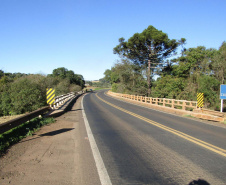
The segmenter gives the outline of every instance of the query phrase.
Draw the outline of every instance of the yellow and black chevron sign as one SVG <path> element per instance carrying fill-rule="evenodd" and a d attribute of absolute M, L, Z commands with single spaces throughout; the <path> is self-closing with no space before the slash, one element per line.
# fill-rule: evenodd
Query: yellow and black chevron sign
<path fill-rule="evenodd" d="M 197 106 L 201 108 L 204 106 L 204 94 L 202 93 L 197 93 Z"/>
<path fill-rule="evenodd" d="M 52 104 L 54 103 L 55 99 L 55 89 L 51 88 L 47 88 L 46 94 L 47 100 L 47 104 L 53 105 Z"/>

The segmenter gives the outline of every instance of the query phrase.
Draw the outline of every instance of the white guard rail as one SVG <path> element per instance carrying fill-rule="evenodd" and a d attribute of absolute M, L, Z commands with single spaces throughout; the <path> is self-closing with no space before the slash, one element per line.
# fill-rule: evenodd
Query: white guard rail
<path fill-rule="evenodd" d="M 73 98 L 78 94 L 80 94 L 83 92 L 74 93 L 76 92 L 72 92 L 70 93 L 69 93 L 55 97 L 55 101 L 53 105 L 54 106 L 50 108 L 55 109 L 57 109 L 63 105 L 64 103 Z"/>

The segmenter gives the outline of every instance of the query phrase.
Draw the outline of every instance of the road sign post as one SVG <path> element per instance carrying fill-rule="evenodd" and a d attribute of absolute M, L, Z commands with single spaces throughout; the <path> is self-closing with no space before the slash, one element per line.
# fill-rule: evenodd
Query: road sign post
<path fill-rule="evenodd" d="M 197 107 L 202 108 L 204 105 L 204 94 L 202 93 L 197 93 Z"/>
<path fill-rule="evenodd" d="M 55 89 L 51 88 L 47 88 L 46 94 L 47 104 L 51 105 L 50 106 L 54 104 L 55 98 Z"/>
<path fill-rule="evenodd" d="M 221 112 L 223 112 L 223 100 L 226 99 L 226 85 L 223 85 L 223 83 L 220 87 L 220 92 L 221 106 Z"/>

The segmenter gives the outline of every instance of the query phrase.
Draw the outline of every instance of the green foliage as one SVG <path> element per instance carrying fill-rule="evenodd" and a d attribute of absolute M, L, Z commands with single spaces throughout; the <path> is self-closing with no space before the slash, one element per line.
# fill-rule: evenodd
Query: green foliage
<path fill-rule="evenodd" d="M 75 92 L 76 93 L 82 90 L 82 87 L 78 85 L 72 84 L 71 83 L 69 90 L 71 92 Z"/>
<path fill-rule="evenodd" d="M 0 134 L 0 155 L 1 155 L 12 145 L 20 141 L 20 140 L 33 133 L 41 127 L 50 123 L 52 123 L 56 121 L 52 118 L 34 118 L 32 120 L 20 125 L 20 126 L 14 128 L 2 134 Z"/>
<path fill-rule="evenodd" d="M 78 74 L 73 74 L 75 73 L 71 70 L 69 70 L 63 67 L 59 67 L 61 68 L 54 69 L 51 75 L 48 75 L 54 77 L 58 77 L 62 80 L 63 79 L 68 79 L 70 82 L 70 84 L 73 84 L 81 86 L 81 88 L 84 88 L 85 84 L 85 82 L 83 76 Z"/>
<path fill-rule="evenodd" d="M 13 82 L 10 87 L 10 97 L 12 106 L 11 111 L 12 112 L 16 114 L 22 114 L 20 113 L 30 112 L 39 108 L 46 105 L 43 101 L 45 99 L 46 95 L 42 93 L 40 89 L 38 84 L 33 81 L 33 80 L 26 77 L 22 77 Z"/>
<path fill-rule="evenodd" d="M 220 102 L 219 97 L 220 93 L 219 91 L 220 83 L 217 79 L 212 76 L 208 76 L 204 75 L 206 76 L 202 76 L 198 79 L 198 83 L 199 87 L 198 92 L 200 92 L 204 93 L 204 102 L 206 107 L 216 107 L 217 103 L 219 103 Z"/>
<path fill-rule="evenodd" d="M 147 69 L 148 60 L 152 62 L 152 67 L 160 67 L 159 63 L 163 63 L 163 69 L 152 69 L 152 78 L 154 73 L 158 73 L 159 77 L 156 81 L 152 80 L 152 87 L 150 96 L 155 97 L 197 101 L 197 92 L 203 92 L 205 107 L 215 109 L 219 108 L 220 103 L 219 96 L 219 92 L 220 84 L 225 84 L 226 72 L 226 42 L 223 42 L 218 50 L 212 48 L 208 49 L 203 46 L 199 46 L 195 48 L 185 48 L 186 39 L 182 38 L 181 40 L 169 39 L 167 34 L 151 26 L 150 26 L 141 33 L 136 33 L 126 41 L 123 37 L 119 39 L 119 44 L 113 49 L 114 53 L 122 57 L 122 61 L 114 65 L 111 70 L 105 70 L 105 78 L 111 81 L 112 87 L 112 91 L 124 93 L 145 95 L 148 91 L 149 85 L 148 79 L 150 74 Z M 170 60 L 166 60 L 167 58 L 175 53 L 178 46 L 182 46 L 181 56 Z"/>
<path fill-rule="evenodd" d="M 197 77 L 201 75 L 201 74 L 210 75 L 212 71 L 211 72 L 212 66 L 212 60 L 216 53 L 216 50 L 214 49 L 207 49 L 203 46 L 199 46 L 196 48 L 190 48 L 184 52 L 184 55 L 178 58 L 177 61 L 179 61 L 179 67 L 178 65 L 175 71 L 175 74 L 178 76 L 188 77 L 191 74 L 196 75 Z"/>
<path fill-rule="evenodd" d="M 70 83 L 69 79 L 64 79 L 60 81 L 55 88 L 56 94 L 56 96 L 68 93 L 70 90 Z"/>
<path fill-rule="evenodd" d="M 99 79 L 99 82 L 93 82 L 92 85 L 94 87 L 106 88 L 110 88 L 111 86 L 110 82 L 105 79 L 107 78 L 105 78 Z"/>
<path fill-rule="evenodd" d="M 111 80 L 112 87 L 112 91 L 115 92 L 125 93 L 129 93 L 129 94 L 133 93 L 141 95 L 145 95 L 146 93 L 147 88 L 147 84 L 145 79 L 142 74 L 142 69 L 134 64 L 128 60 L 124 59 L 122 59 L 122 60 L 115 64 L 113 68 L 112 66 L 112 69 L 108 71 L 107 75 L 111 74 L 107 78 Z"/>
<path fill-rule="evenodd" d="M 172 52 L 174 52 L 180 43 L 174 39 L 170 40 L 167 34 L 162 32 L 163 31 L 159 30 L 152 26 L 150 26 L 141 33 L 136 33 L 126 41 L 125 40 L 124 38 L 120 38 L 119 41 L 119 45 L 116 46 L 113 50 L 115 54 L 118 54 L 127 58 L 131 60 L 135 63 L 141 65 L 146 64 L 147 67 L 147 60 L 149 59 L 153 62 L 160 62 L 165 58 L 171 55 Z"/>
<path fill-rule="evenodd" d="M 53 76 L 58 76 L 63 79 L 66 78 L 66 73 L 68 70 L 66 68 L 62 67 L 60 68 L 54 69 L 52 73 Z"/>
<path fill-rule="evenodd" d="M 152 95 L 153 97 L 164 98 L 176 99 L 181 92 L 183 91 L 186 84 L 183 78 L 176 78 L 172 76 L 168 75 L 161 78 L 159 78 L 155 83 L 154 81 L 154 85 L 152 89 Z"/>
<path fill-rule="evenodd" d="M 4 71 L 0 70 L 0 80 L 4 75 Z"/>
<path fill-rule="evenodd" d="M 111 70 L 107 69 L 106 71 L 105 69 L 104 76 L 105 74 L 104 80 L 105 78 L 106 82 L 110 83 L 111 81 Z"/>
<path fill-rule="evenodd" d="M 12 105 L 11 103 L 11 99 L 9 95 L 9 93 L 6 89 L 4 92 L 1 92 L 0 101 L 1 105 L 0 110 L 0 116 L 5 115 L 9 115 L 13 114 L 11 110 Z"/>
<path fill-rule="evenodd" d="M 122 93 L 126 93 L 125 90 L 126 90 L 124 85 L 120 83 L 116 84 L 115 82 L 112 86 L 112 90 L 113 92 Z"/>
<path fill-rule="evenodd" d="M 45 88 L 39 87 L 43 84 L 37 81 L 37 79 L 33 78 L 35 76 L 22 76 L 24 77 L 17 78 L 12 82 L 7 81 L 2 88 L 0 92 L 0 101 L 1 105 L 0 107 L 1 111 L 0 112 L 0 116 L 3 115 L 19 114 L 32 111 L 37 109 L 45 105 Z"/>
<path fill-rule="evenodd" d="M 56 88 L 56 95 L 60 95 L 65 94 L 71 92 L 77 92 L 81 90 L 84 86 L 84 80 L 82 75 L 74 74 L 74 72 L 70 70 L 69 71 L 65 68 L 58 68 L 53 70 L 53 74 L 46 76 L 38 74 L 29 74 L 29 75 L 18 73 L 5 73 L 0 69 L 0 116 L 6 115 L 19 114 L 33 111 L 41 107 L 46 106 L 46 88 Z"/>
<path fill-rule="evenodd" d="M 152 96 L 159 97 L 175 98 L 180 99 L 197 101 L 197 92 L 204 92 L 204 102 L 206 108 L 210 108 L 217 109 L 219 106 L 219 92 L 220 82 L 224 82 L 225 76 L 225 67 L 226 65 L 224 55 L 222 51 L 224 51 L 224 42 L 219 50 L 211 49 L 207 49 L 203 46 L 199 46 L 196 48 L 190 48 L 184 52 L 182 56 L 175 60 L 179 63 L 176 65 L 170 66 L 167 71 L 163 70 L 161 77 L 155 82 L 155 86 L 153 90 Z"/>
<path fill-rule="evenodd" d="M 116 71 L 115 72 L 113 68 L 113 71 L 111 73 L 111 83 L 116 83 L 120 82 L 119 75 Z"/>
<path fill-rule="evenodd" d="M 176 53 L 176 49 L 177 49 L 179 45 L 183 45 L 185 43 L 186 39 L 182 38 L 181 40 L 169 39 L 167 34 L 161 31 L 150 25 L 150 26 L 141 33 L 136 33 L 126 41 L 125 40 L 124 38 L 120 38 L 119 41 L 119 45 L 116 46 L 113 50 L 114 53 L 119 55 L 130 60 L 136 65 L 137 65 L 142 68 L 148 68 L 148 70 L 146 74 L 147 75 L 148 95 L 150 92 L 151 82 L 150 78 L 152 78 L 152 75 L 150 75 L 150 71 L 154 68 L 152 68 L 148 67 L 148 63 L 149 60 L 155 67 L 157 66 L 161 63 L 163 63 L 165 58 L 172 56 L 172 54 Z"/>
<path fill-rule="evenodd" d="M 221 84 L 225 84 L 226 82 L 225 80 L 226 76 L 226 42 L 223 42 L 221 46 L 214 57 L 213 58 L 213 69 L 215 72 L 214 74 L 215 76 Z"/>

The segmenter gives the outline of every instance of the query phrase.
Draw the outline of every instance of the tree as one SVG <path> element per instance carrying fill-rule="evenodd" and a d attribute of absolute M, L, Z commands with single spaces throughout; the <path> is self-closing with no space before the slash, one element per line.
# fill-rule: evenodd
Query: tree
<path fill-rule="evenodd" d="M 4 76 L 4 71 L 0 70 L 0 78 Z"/>
<path fill-rule="evenodd" d="M 59 67 L 61 68 L 54 69 L 52 73 L 53 76 L 56 77 L 58 76 L 63 79 L 66 78 L 66 74 L 68 71 L 69 70 L 63 67 Z"/>
<path fill-rule="evenodd" d="M 81 86 L 82 90 L 84 88 L 85 84 L 85 82 L 83 76 L 79 74 L 75 74 L 72 70 L 69 70 L 63 67 L 59 67 L 61 68 L 54 69 L 52 73 L 53 74 L 48 75 L 48 77 L 59 77 L 61 79 L 68 79 L 70 82 L 70 84 L 73 84 Z"/>
<path fill-rule="evenodd" d="M 111 71 L 112 70 L 108 69 L 106 71 L 105 69 L 104 75 L 105 75 L 104 79 L 109 83 L 111 82 Z"/>
<path fill-rule="evenodd" d="M 223 42 L 221 46 L 217 52 L 218 53 L 214 56 L 213 61 L 213 66 L 214 74 L 218 80 L 219 80 L 221 84 L 225 84 L 226 82 L 225 83 L 226 73 L 226 42 Z"/>
<path fill-rule="evenodd" d="M 207 49 L 203 46 L 199 46 L 195 48 L 190 48 L 184 52 L 184 56 L 178 58 L 178 61 L 187 65 L 188 70 L 189 69 L 188 73 L 192 73 L 197 72 L 204 74 L 209 74 L 210 72 L 211 67 L 210 65 L 212 61 L 213 56 L 215 55 L 216 51 L 215 49 Z"/>
<path fill-rule="evenodd" d="M 180 93 L 184 90 L 185 84 L 186 83 L 183 78 L 179 78 L 174 76 L 168 75 L 165 76 L 160 78 L 155 82 L 154 81 L 154 86 L 152 90 L 152 95 L 153 97 L 164 98 L 176 99 Z"/>
<path fill-rule="evenodd" d="M 27 112 L 33 111 L 45 105 L 46 105 L 45 98 L 46 97 L 45 93 L 41 92 L 40 88 L 39 87 L 40 84 L 37 84 L 34 80 L 33 78 L 29 78 L 29 76 L 27 77 L 22 77 L 16 80 L 12 83 L 11 83 L 9 91 L 10 94 L 8 95 L 10 98 L 12 107 L 11 107 L 9 111 L 13 114 L 19 114 Z M 6 99 L 8 102 L 7 98 Z"/>
<path fill-rule="evenodd" d="M 129 94 L 133 93 L 141 95 L 145 95 L 147 87 L 144 77 L 143 77 L 141 69 L 139 68 L 130 61 L 127 59 L 121 59 L 123 60 L 117 62 L 111 69 L 112 70 L 106 70 L 104 74 L 109 76 L 105 77 L 107 76 L 104 77 L 111 80 L 110 81 L 112 85 L 112 92 L 129 93 Z"/>
<path fill-rule="evenodd" d="M 177 48 L 181 43 L 185 43 L 185 39 L 181 39 L 180 42 L 174 39 L 170 40 L 167 34 L 162 32 L 161 30 L 157 30 L 154 26 L 150 26 L 141 33 L 136 33 L 126 41 L 125 40 L 124 38 L 120 38 L 119 41 L 119 45 L 118 45 L 113 49 L 114 53 L 127 58 L 131 60 L 136 64 L 140 66 L 144 66 L 146 68 L 148 67 L 147 77 L 148 91 L 148 95 L 150 95 L 151 91 L 150 89 L 151 85 L 151 81 L 150 79 L 151 75 L 150 70 L 151 72 L 151 62 L 155 66 L 156 66 L 161 63 L 165 59 L 175 52 Z"/>
<path fill-rule="evenodd" d="M 70 80 L 66 78 L 66 79 L 61 80 L 57 85 L 55 88 L 56 94 L 56 96 L 65 94 L 70 92 Z"/>
<path fill-rule="evenodd" d="M 77 82 L 77 80 L 73 71 L 71 70 L 67 71 L 66 70 L 66 74 L 65 77 L 69 79 L 71 84 L 76 84 Z"/>

